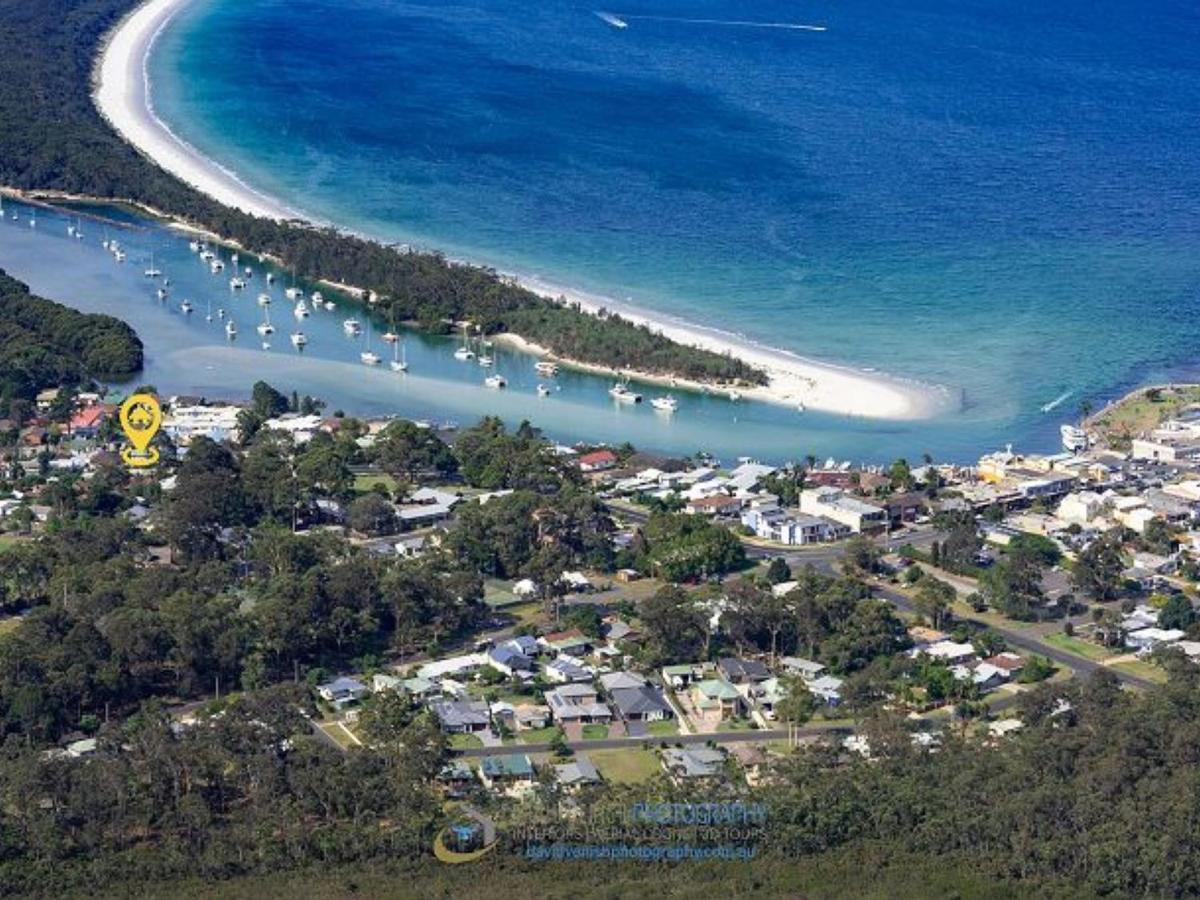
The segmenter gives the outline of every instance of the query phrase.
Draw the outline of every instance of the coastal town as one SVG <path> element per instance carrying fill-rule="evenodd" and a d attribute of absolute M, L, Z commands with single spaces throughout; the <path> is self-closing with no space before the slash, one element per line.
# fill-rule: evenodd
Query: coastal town
<path fill-rule="evenodd" d="M 313 735 L 346 753 L 372 744 L 371 710 L 392 696 L 430 714 L 452 755 L 438 779 L 450 798 L 517 796 L 550 780 L 567 790 L 652 780 L 759 783 L 797 747 L 822 743 L 870 758 L 873 751 L 863 716 L 880 704 L 900 717 L 914 745 L 935 751 L 948 729 L 991 743 L 1022 728 L 1021 698 L 1037 684 L 1062 684 L 1103 667 L 1131 691 L 1164 681 L 1168 657 L 1200 662 L 1200 627 L 1194 603 L 1200 571 L 1200 388 L 1169 386 L 1140 390 L 1063 434 L 1072 451 L 1025 455 L 1010 447 L 984 454 L 973 466 L 899 460 L 884 468 L 810 459 L 776 467 L 753 460 L 675 459 L 640 453 L 630 446 L 566 446 L 530 436 L 538 464 L 576 480 L 598 503 L 596 566 L 565 557 L 547 568 L 530 561 L 483 577 L 481 613 L 451 637 L 419 647 L 398 643 L 366 666 L 314 667 L 293 674 L 311 690 Z M 446 463 L 476 436 L 434 423 L 328 415 L 314 398 L 288 398 L 259 384 L 249 404 L 173 396 L 166 403 L 160 438 L 170 464 L 130 481 L 116 510 L 145 540 L 144 567 L 178 567 L 165 516 L 192 448 L 280 443 L 294 453 L 318 445 L 343 447 L 341 487 L 314 492 L 294 509 L 289 531 L 300 537 L 335 533 L 358 553 L 408 566 L 474 552 L 469 531 L 498 527 L 485 517 L 516 494 Z M 0 553 L 11 560 L 58 527 L 86 494 L 118 468 L 115 417 L 121 394 L 48 388 L 0 422 L 6 488 L 0 496 Z M 196 727 L 226 707 L 233 685 L 177 707 L 177 728 Z M 77 730 L 63 733 L 58 752 L 71 759 L 121 751 Z M 550 507 L 527 512 L 537 545 L 554 546 Z M 10 587 L 5 632 L 37 610 Z M 227 526 L 215 538 L 233 553 L 244 538 Z M 670 527 L 673 545 L 664 553 L 658 531 Z M 253 581 L 261 563 L 250 563 L 240 580 Z"/>

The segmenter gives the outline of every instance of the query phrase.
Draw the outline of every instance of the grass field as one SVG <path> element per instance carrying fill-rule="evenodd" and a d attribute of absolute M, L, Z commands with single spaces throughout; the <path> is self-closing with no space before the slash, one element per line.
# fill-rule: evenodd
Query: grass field
<path fill-rule="evenodd" d="M 602 740 L 608 737 L 608 726 L 601 724 L 585 724 L 582 729 L 582 737 L 586 740 Z"/>
<path fill-rule="evenodd" d="M 647 723 L 647 733 L 652 736 L 661 737 L 677 735 L 679 732 L 677 721 L 672 719 Z"/>
<path fill-rule="evenodd" d="M 1111 668 L 1157 683 L 1165 684 L 1168 680 L 1167 671 L 1155 664 L 1140 660 L 1130 660 L 1111 664 Z"/>
<path fill-rule="evenodd" d="M 1046 635 L 1045 642 L 1065 651 L 1092 660 L 1099 661 L 1113 656 L 1112 651 L 1095 643 L 1061 633 Z"/>
<path fill-rule="evenodd" d="M 451 734 L 448 739 L 448 744 L 451 749 L 475 749 L 482 748 L 483 744 L 480 738 L 472 734 Z"/>
<path fill-rule="evenodd" d="M 544 744 L 552 741 L 562 734 L 561 729 L 556 726 L 551 726 L 546 728 L 522 730 L 517 735 L 520 742 L 526 744 Z"/>
<path fill-rule="evenodd" d="M 1177 387 L 1164 387 L 1160 389 L 1149 387 L 1136 390 L 1127 395 L 1112 406 L 1093 417 L 1088 424 L 1104 433 L 1107 438 L 1119 440 L 1128 438 L 1155 427 L 1167 418 L 1177 414 L 1187 407 L 1200 402 L 1200 385 L 1182 385 Z"/>
<path fill-rule="evenodd" d="M 397 486 L 397 479 L 385 474 L 365 474 L 355 476 L 353 488 L 356 493 L 363 494 L 370 492 L 377 485 L 383 486 L 390 494 L 394 492 Z"/>
<path fill-rule="evenodd" d="M 630 748 L 624 749 L 588 751 L 588 756 L 604 778 L 610 782 L 630 784 L 644 782 L 662 770 L 657 757 L 654 751 Z"/>

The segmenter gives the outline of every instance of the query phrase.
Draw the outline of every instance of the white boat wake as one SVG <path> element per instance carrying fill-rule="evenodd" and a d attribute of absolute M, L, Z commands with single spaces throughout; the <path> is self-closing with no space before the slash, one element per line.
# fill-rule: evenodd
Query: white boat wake
<path fill-rule="evenodd" d="M 1059 406 L 1073 394 L 1073 391 L 1069 390 L 1045 404 L 1040 408 L 1042 413 L 1049 413 Z"/>
<path fill-rule="evenodd" d="M 619 15 L 597 11 L 596 15 L 615 28 L 626 29 L 630 20 L 654 21 L 671 23 L 731 27 L 760 28 L 814 32 L 827 32 L 827 26 L 798 23 L 768 22 L 741 20 L 727 20 L 663 16 L 643 14 L 627 14 Z"/>

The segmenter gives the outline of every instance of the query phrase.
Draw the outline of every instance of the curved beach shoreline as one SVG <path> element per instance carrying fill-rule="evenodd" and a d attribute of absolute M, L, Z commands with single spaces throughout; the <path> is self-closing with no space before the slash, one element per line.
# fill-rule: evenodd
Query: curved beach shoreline
<path fill-rule="evenodd" d="M 562 299 L 592 313 L 603 309 L 659 332 L 678 343 L 736 357 L 768 373 L 768 386 L 743 389 L 743 396 L 750 399 L 828 413 L 876 419 L 909 420 L 928 418 L 960 409 L 962 400 L 948 389 L 800 357 L 787 351 L 769 348 L 740 337 L 534 279 L 513 275 L 523 286 L 552 300 Z M 146 64 L 155 41 L 172 19 L 190 0 L 146 0 L 116 25 L 105 41 L 95 69 L 93 99 L 102 116 L 128 142 L 168 172 L 220 202 L 253 215 L 284 220 L 311 218 L 244 183 L 237 175 L 207 157 L 173 133 L 154 112 Z M 642 380 L 700 390 L 705 386 L 694 382 L 659 378 L 636 372 L 625 373 Z M 544 353 L 542 349 L 511 335 L 508 342 L 531 352 Z"/>

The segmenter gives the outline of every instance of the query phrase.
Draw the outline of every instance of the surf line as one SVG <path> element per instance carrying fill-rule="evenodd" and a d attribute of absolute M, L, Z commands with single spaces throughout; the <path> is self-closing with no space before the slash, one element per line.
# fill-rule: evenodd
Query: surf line
<path fill-rule="evenodd" d="M 733 27 L 763 28 L 815 32 L 827 32 L 827 26 L 795 23 L 747 21 L 743 20 L 729 20 L 660 16 L 643 14 L 607 14 L 617 21 L 625 23 L 631 20 L 639 20 L 686 24 Z M 611 24 L 616 24 L 610 18 L 600 16 Z"/>

